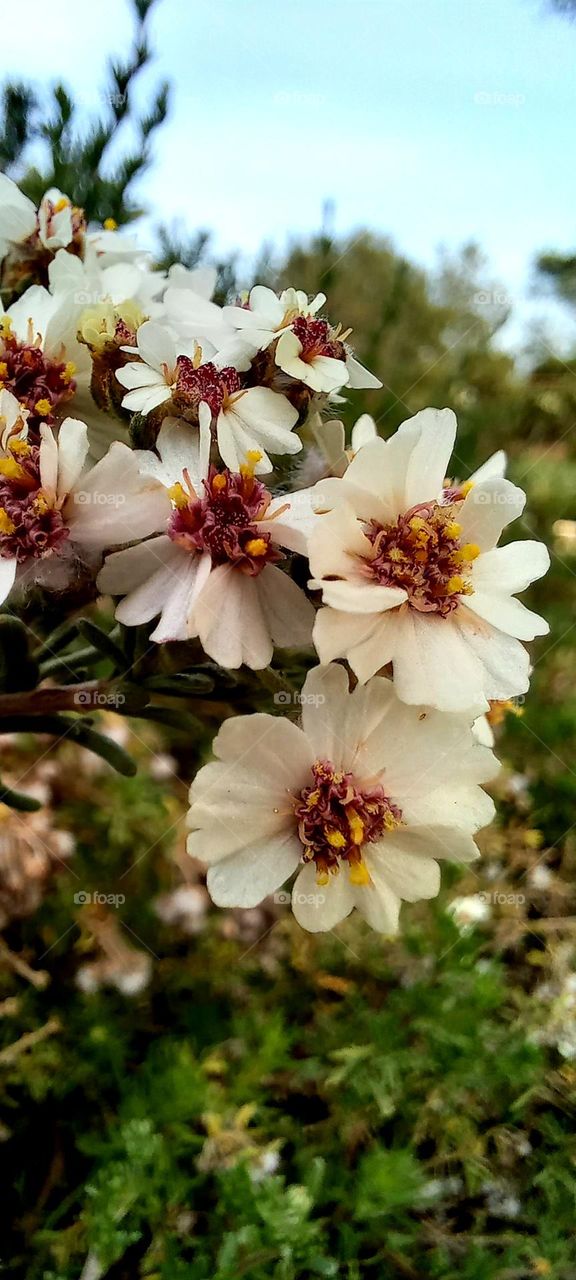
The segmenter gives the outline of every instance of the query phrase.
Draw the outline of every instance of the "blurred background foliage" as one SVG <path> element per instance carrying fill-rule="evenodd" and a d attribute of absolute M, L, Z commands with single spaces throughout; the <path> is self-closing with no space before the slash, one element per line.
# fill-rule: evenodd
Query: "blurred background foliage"
<path fill-rule="evenodd" d="M 124 779 L 68 742 L 44 751 L 18 737 L 5 745 L 3 771 L 45 802 L 43 817 L 0 809 L 1 1130 L 7 1179 L 2 1274 L 34 1280 L 238 1280 L 360 1279 L 574 1280 L 575 1266 L 576 979 L 574 974 L 576 821 L 576 508 L 576 361 L 560 359 L 539 340 L 520 362 L 497 345 L 509 304 L 476 247 L 470 245 L 425 273 L 372 231 L 335 240 L 327 216 L 320 232 L 282 257 L 265 247 L 253 278 L 328 293 L 330 317 L 352 326 L 358 355 L 384 379 L 381 392 L 352 393 L 341 408 L 348 425 L 368 410 L 385 436 L 425 404 L 454 406 L 460 422 L 457 463 L 461 477 L 501 446 L 509 455 L 511 476 L 528 491 L 527 514 L 513 536 L 544 537 L 552 551 L 552 570 L 529 601 L 551 621 L 551 635 L 535 644 L 531 697 L 496 729 L 505 766 L 495 786 L 499 819 L 482 837 L 483 861 L 465 875 L 447 867 L 439 901 L 405 908 L 403 938 L 386 942 L 352 919 L 327 938 L 304 935 L 279 903 L 242 913 L 211 909 L 199 870 L 184 855 L 185 782 L 207 754 L 220 718 L 235 707 L 193 698 L 196 731 L 167 731 L 103 715 L 103 724 L 139 760 L 139 775 Z M 30 85 L 6 87 L 0 162 L 36 200 L 48 185 L 59 185 L 96 220 L 112 215 L 121 225 L 139 214 L 135 188 L 168 105 L 164 86 L 146 118 L 131 120 L 140 142 L 110 169 L 107 150 L 132 112 L 131 83 L 151 55 L 145 38 L 149 0 L 138 0 L 134 50 L 110 69 L 111 99 L 101 120 L 78 132 L 74 105 L 60 85 L 49 108 Z M 159 229 L 158 265 L 211 260 L 209 232 Z M 573 305 L 576 260 L 547 255 L 538 265 L 540 281 Z M 220 298 L 250 285 L 232 260 L 220 264 Z M 260 709 L 274 711 L 272 695 L 262 690 Z"/>

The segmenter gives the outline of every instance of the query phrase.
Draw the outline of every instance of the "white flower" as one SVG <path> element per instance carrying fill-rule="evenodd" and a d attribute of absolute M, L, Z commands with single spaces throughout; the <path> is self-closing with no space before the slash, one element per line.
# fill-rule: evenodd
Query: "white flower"
<path fill-rule="evenodd" d="M 140 474 L 137 455 L 121 443 L 113 444 L 107 456 L 90 471 L 83 473 L 88 447 L 87 426 L 82 422 L 68 417 L 61 425 L 57 439 L 49 426 L 40 426 L 40 446 L 31 445 L 22 434 L 9 434 L 0 461 L 0 603 L 5 601 L 17 580 L 20 587 L 35 582 L 54 589 L 64 589 L 71 577 L 75 560 L 89 560 L 105 547 L 118 545 L 136 537 L 149 535 L 158 518 L 158 502 L 165 503 L 165 492 L 157 482 Z"/>
<path fill-rule="evenodd" d="M 70 199 L 55 188 L 48 190 L 43 197 L 37 210 L 32 201 L 22 193 L 16 184 L 4 174 L 0 174 L 0 257 L 4 256 L 10 247 L 21 245 L 37 234 L 39 246 L 52 251 L 69 245 L 78 229 L 77 220 L 78 211 L 73 209 Z"/>
<path fill-rule="evenodd" d="M 397 694 L 404 701 L 454 711 L 475 708 L 478 714 L 488 709 L 489 700 L 504 700 L 527 691 L 529 680 L 529 658 L 520 641 L 548 633 L 548 624 L 512 597 L 545 572 L 550 560 L 545 546 L 532 540 L 495 548 L 503 528 L 522 512 L 525 494 L 500 475 L 502 459 L 497 456 L 473 482 L 447 489 L 443 487 L 457 427 L 452 411 L 425 410 L 406 422 L 389 441 L 376 440 L 361 447 L 342 478 L 323 479 L 316 487 L 316 507 L 327 512 L 315 529 L 308 549 L 314 587 L 322 591 L 324 607 L 317 616 L 314 640 L 322 662 L 346 656 L 361 682 L 392 661 Z"/>
<path fill-rule="evenodd" d="M 253 353 L 266 348 L 277 339 L 274 357 L 277 365 L 283 372 L 319 393 L 332 393 L 347 384 L 354 388 L 371 387 L 379 388 L 382 384 L 354 358 L 344 344 L 345 334 L 341 334 L 341 325 L 333 330 L 326 321 L 315 318 L 327 299 L 321 292 L 309 301 L 306 293 L 290 288 L 277 295 L 270 289 L 263 286 L 256 286 L 250 291 L 247 307 L 232 306 L 223 308 L 224 317 L 253 344 Z"/>
<path fill-rule="evenodd" d="M 448 904 L 448 912 L 452 915 L 459 930 L 464 934 L 468 934 L 476 924 L 484 922 L 491 917 L 491 908 L 486 899 L 486 895 L 475 894 L 457 897 Z"/>
<path fill-rule="evenodd" d="M 188 852 L 209 864 L 207 887 L 217 905 L 253 907 L 280 887 L 299 869 L 292 893 L 293 911 L 302 926 L 313 931 L 330 929 L 356 907 L 373 928 L 390 935 L 397 931 L 400 902 L 436 896 L 441 881 L 437 858 L 466 863 L 479 856 L 471 834 L 492 819 L 493 803 L 478 785 L 492 777 L 497 763 L 492 754 L 473 740 L 469 719 L 408 707 L 398 701 L 391 682 L 379 677 L 349 693 L 347 672 L 334 664 L 310 671 L 301 694 L 302 728 L 286 718 L 257 714 L 227 719 L 214 742 L 215 762 L 202 767 L 191 786 Z"/>
<path fill-rule="evenodd" d="M 313 317 L 322 307 L 326 301 L 326 296 L 321 292 L 309 301 L 307 293 L 291 288 L 285 290 L 278 296 L 272 289 L 257 284 L 250 292 L 246 306 L 227 306 L 223 308 L 224 316 L 234 328 L 241 330 L 253 345 L 254 352 L 265 348 L 299 317 Z"/>
<path fill-rule="evenodd" d="M 138 453 L 140 470 L 162 484 L 166 502 L 154 529 L 160 536 L 109 556 L 97 581 L 102 591 L 125 597 L 116 610 L 117 619 L 127 625 L 139 625 L 161 614 L 151 638 L 159 643 L 198 636 L 205 651 L 223 667 L 235 668 L 244 663 L 257 670 L 269 664 L 275 646 L 298 646 L 310 644 L 314 610 L 301 589 L 275 563 L 282 558 L 278 546 L 304 553 L 308 534 L 315 517 L 310 504 L 291 494 L 273 498 L 254 474 L 255 457 L 237 473 L 219 472 L 209 466 L 210 432 L 205 420 L 197 433 L 184 423 L 168 418 L 162 424 L 157 443 L 160 459 L 151 453 Z"/>
<path fill-rule="evenodd" d="M 303 442 L 292 432 L 298 417 L 297 411 L 284 396 L 260 385 L 243 390 L 237 370 L 233 367 L 218 369 L 212 361 L 200 363 L 201 353 L 198 348 L 193 356 L 177 342 L 167 329 L 153 322 L 145 322 L 137 332 L 139 362 L 130 362 L 116 373 L 118 380 L 128 391 L 122 402 L 124 408 L 144 414 L 171 400 L 179 414 L 191 413 L 199 420 L 214 422 L 220 455 L 227 466 L 237 470 L 251 450 L 262 454 L 256 468 L 259 474 L 271 471 L 273 466 L 267 453 L 279 454 L 300 452 Z"/>

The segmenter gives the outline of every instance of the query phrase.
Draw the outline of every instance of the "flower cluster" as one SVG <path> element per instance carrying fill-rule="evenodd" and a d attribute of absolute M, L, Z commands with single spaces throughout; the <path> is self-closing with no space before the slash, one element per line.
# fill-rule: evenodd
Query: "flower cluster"
<path fill-rule="evenodd" d="M 299 698 L 301 725 L 287 715 L 251 714 L 226 718 L 213 745 L 216 759 L 199 770 L 191 789 L 189 853 L 209 865 L 208 888 L 217 904 L 253 907 L 297 873 L 292 894 L 295 916 L 309 930 L 329 929 L 355 907 L 375 929 L 394 933 L 401 903 L 437 894 L 440 860 L 469 861 L 478 856 L 473 834 L 492 817 L 492 802 L 481 788 L 496 767 L 478 718 L 529 688 L 529 658 L 522 642 L 546 633 L 547 625 L 514 597 L 548 568 L 548 552 L 533 540 L 497 545 L 504 528 L 522 512 L 525 495 L 505 477 L 501 453 L 463 483 L 450 477 L 457 422 L 451 410 L 424 409 L 384 441 L 369 418 L 359 419 L 347 450 L 343 426 L 330 413 L 347 390 L 382 384 L 355 359 L 348 329 L 325 314 L 326 297 L 289 288 L 278 294 L 263 285 L 221 307 L 213 299 L 216 277 L 210 269 L 157 271 L 149 257 L 111 224 L 94 232 L 66 195 L 50 190 L 36 209 L 5 176 L 0 178 L 0 272 L 7 309 L 0 326 L 0 592 L 12 604 L 34 585 L 61 593 L 79 574 L 115 603 L 115 620 L 125 628 L 151 624 L 151 644 L 186 643 L 223 669 L 265 671 L 277 647 L 300 650 L 309 672 Z M 295 470 L 289 459 L 305 450 L 311 482 L 298 488 L 307 464 Z"/>

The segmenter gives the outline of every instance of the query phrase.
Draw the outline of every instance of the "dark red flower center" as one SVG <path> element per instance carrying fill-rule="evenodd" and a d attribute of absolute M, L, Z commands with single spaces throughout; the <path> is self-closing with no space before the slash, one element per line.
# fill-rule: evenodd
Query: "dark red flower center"
<path fill-rule="evenodd" d="M 363 845 L 379 840 L 385 832 L 396 829 L 402 822 L 402 812 L 385 793 L 382 786 L 359 787 L 351 773 L 336 770 L 331 762 L 319 759 L 312 767 L 313 782 L 301 790 L 295 809 L 299 835 L 303 848 L 304 861 L 315 861 L 319 883 L 326 883 L 328 876 L 339 871 L 342 863 L 349 865 L 352 882 L 358 884 L 368 883 L 369 877 L 362 859 Z"/>
<path fill-rule="evenodd" d="M 291 327 L 301 344 L 301 360 L 310 361 L 318 356 L 325 356 L 345 361 L 347 357 L 343 343 L 330 336 L 330 329 L 327 321 L 306 317 L 297 317 Z"/>
<path fill-rule="evenodd" d="M 168 533 L 173 540 L 190 552 L 209 552 L 215 565 L 228 563 L 249 576 L 257 576 L 267 564 L 279 561 L 283 557 L 272 544 L 269 532 L 263 532 L 258 526 L 268 507 L 272 495 L 247 466 L 239 474 L 227 470 L 219 471 L 211 466 L 208 478 L 204 483 L 204 494 L 200 498 L 194 491 L 179 484 L 170 491 L 175 508 L 169 523 Z M 187 482 L 188 478 L 185 472 L 183 479 Z"/>
<path fill-rule="evenodd" d="M 407 593 L 409 605 L 419 611 L 438 613 L 445 617 L 458 607 L 459 597 L 473 592 L 469 576 L 472 563 L 480 551 L 475 544 L 463 544 L 460 537 L 462 527 L 457 523 L 458 507 L 455 503 L 442 506 L 434 501 L 413 507 L 395 522 L 383 525 L 371 520 L 364 530 L 373 548 L 373 556 L 365 561 L 367 573 L 381 585 L 403 589 Z"/>
<path fill-rule="evenodd" d="M 29 431 L 38 431 L 41 422 L 51 423 L 55 411 L 61 403 L 69 399 L 77 388 L 73 376 L 75 369 L 73 363 L 50 359 L 42 350 L 40 340 L 31 334 L 31 342 L 21 342 L 6 325 L 0 332 L 0 386 L 10 391 L 30 413 L 28 424 Z"/>
<path fill-rule="evenodd" d="M 175 402 L 183 408 L 191 407 L 197 409 L 202 401 L 208 404 L 214 417 L 218 415 L 225 400 L 233 393 L 241 389 L 241 381 L 237 371 L 232 367 L 226 367 L 220 370 L 211 362 L 196 366 L 191 358 L 181 354 L 176 361 L 176 385 L 174 393 Z"/>
<path fill-rule="evenodd" d="M 0 556 L 24 562 L 31 558 L 44 558 L 61 547 L 69 535 L 69 529 L 65 524 L 61 513 L 47 497 L 41 487 L 39 463 L 39 446 L 30 446 L 20 440 L 9 445 L 7 456 L 0 460 Z"/>

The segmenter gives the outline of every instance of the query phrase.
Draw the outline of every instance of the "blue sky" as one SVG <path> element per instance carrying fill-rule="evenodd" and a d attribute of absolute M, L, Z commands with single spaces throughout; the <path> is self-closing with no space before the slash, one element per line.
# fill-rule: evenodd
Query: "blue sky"
<path fill-rule="evenodd" d="M 419 262 L 433 264 L 440 245 L 453 249 L 469 239 L 479 241 L 515 306 L 514 340 L 532 316 L 544 316 L 558 338 L 576 336 L 576 326 L 562 308 L 530 298 L 531 262 L 540 248 L 573 249 L 576 243 L 576 26 L 550 12 L 543 0 L 282 0 L 160 0 L 152 23 L 157 62 L 140 86 L 143 98 L 158 74 L 174 81 L 173 116 L 157 142 L 157 163 L 142 184 L 141 195 L 161 220 L 213 227 L 218 248 L 254 253 L 265 238 L 282 248 L 291 236 L 318 227 L 324 198 L 335 201 L 335 230 L 344 233 L 367 226 L 390 236 L 401 250 Z M 46 83 L 61 75 L 88 106 L 96 102 L 104 55 L 130 32 L 130 10 L 123 0 L 98 0 L 88 32 L 73 21 L 69 0 L 20 0 L 18 30 L 3 33 L 2 69 Z M 35 26 L 36 38 L 23 44 L 21 32 Z"/>

